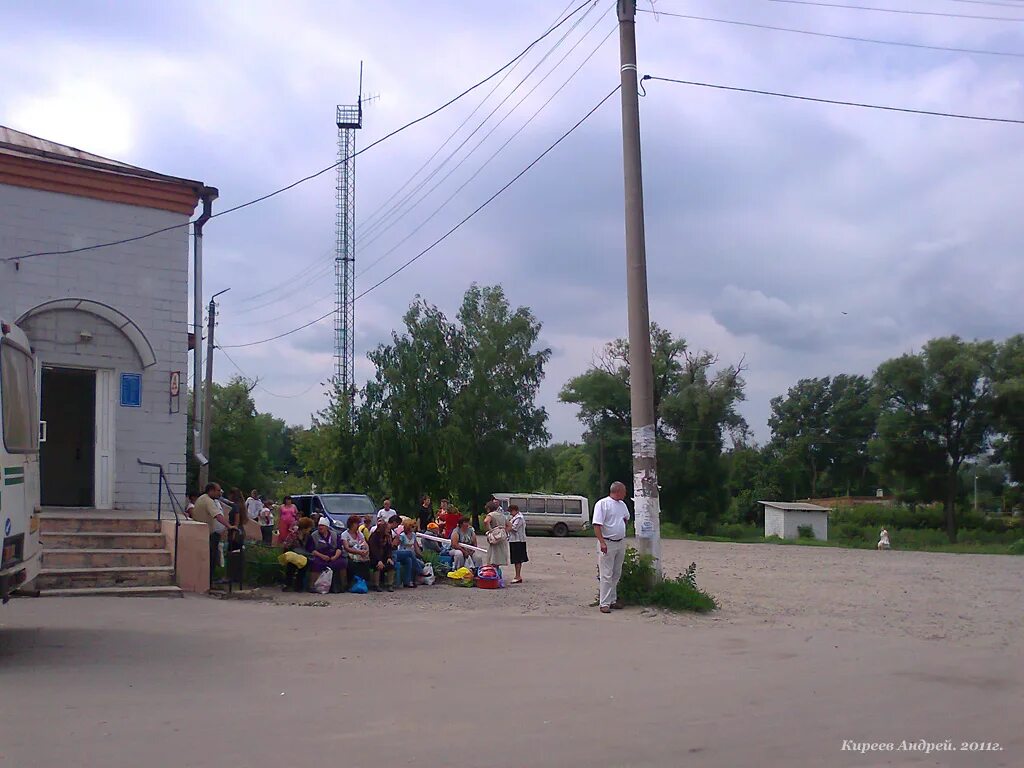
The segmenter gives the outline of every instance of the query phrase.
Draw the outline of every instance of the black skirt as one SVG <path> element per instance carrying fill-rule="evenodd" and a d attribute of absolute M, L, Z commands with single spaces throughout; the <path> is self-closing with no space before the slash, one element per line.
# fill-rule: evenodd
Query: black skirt
<path fill-rule="evenodd" d="M 518 564 L 528 562 L 529 560 L 527 553 L 527 546 L 526 542 L 509 542 L 510 554 L 510 560 L 512 564 Z"/>

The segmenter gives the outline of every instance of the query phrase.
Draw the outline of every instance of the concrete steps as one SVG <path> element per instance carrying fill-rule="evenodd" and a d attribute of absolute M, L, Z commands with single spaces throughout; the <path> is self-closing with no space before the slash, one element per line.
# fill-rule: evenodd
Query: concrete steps
<path fill-rule="evenodd" d="M 136 516 L 111 514 L 46 512 L 41 517 L 40 540 L 43 546 L 41 569 L 33 584 L 41 596 L 109 595 L 125 596 L 159 596 L 182 595 L 181 591 L 174 583 L 173 559 L 157 521 Z"/>
<path fill-rule="evenodd" d="M 114 532 L 41 532 L 40 541 L 44 548 L 53 550 L 64 549 L 100 549 L 157 550 L 164 549 L 167 543 L 162 533 Z"/>
<path fill-rule="evenodd" d="M 36 578 L 35 585 L 40 591 L 58 589 L 113 587 L 132 587 L 173 586 L 173 566 L 139 567 L 114 567 L 48 568 L 44 554 L 43 566 Z"/>

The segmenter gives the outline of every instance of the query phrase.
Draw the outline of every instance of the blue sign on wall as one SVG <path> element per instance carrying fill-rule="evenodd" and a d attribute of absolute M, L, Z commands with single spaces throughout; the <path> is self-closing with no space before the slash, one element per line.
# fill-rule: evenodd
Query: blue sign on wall
<path fill-rule="evenodd" d="M 141 374 L 122 373 L 120 379 L 120 405 L 124 407 L 141 407 Z"/>

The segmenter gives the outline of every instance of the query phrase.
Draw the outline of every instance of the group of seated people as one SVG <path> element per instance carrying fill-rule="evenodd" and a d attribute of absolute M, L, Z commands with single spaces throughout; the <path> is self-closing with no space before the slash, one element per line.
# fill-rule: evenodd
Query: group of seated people
<path fill-rule="evenodd" d="M 328 518 L 317 514 L 299 518 L 279 544 L 286 550 L 282 560 L 286 567 L 284 591 L 306 591 L 328 567 L 332 570 L 330 593 L 343 592 L 359 578 L 363 579 L 371 590 L 393 592 L 398 585 L 408 588 L 416 588 L 424 573 L 425 562 L 422 556 L 424 548 L 450 557 L 454 568 L 468 567 L 473 568 L 480 564 L 479 553 L 475 551 L 477 538 L 468 518 L 461 519 L 446 542 L 436 535 L 442 531 L 436 522 L 428 523 L 428 537 L 421 542 L 418 536 L 416 521 L 393 514 L 386 518 L 386 508 L 379 512 L 371 528 L 371 518 L 354 515 L 348 517 L 345 530 L 340 533 L 332 527 Z"/>

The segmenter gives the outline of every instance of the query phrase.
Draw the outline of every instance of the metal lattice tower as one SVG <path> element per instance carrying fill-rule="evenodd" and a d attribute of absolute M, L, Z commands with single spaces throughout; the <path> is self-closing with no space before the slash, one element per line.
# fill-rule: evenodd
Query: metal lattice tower
<path fill-rule="evenodd" d="M 336 246 L 335 269 L 336 282 L 335 335 L 335 382 L 341 392 L 347 393 L 346 401 L 350 408 L 354 393 L 354 347 L 355 325 L 354 311 L 355 289 L 355 161 L 353 157 L 355 150 L 355 131 L 361 127 L 362 111 L 361 85 L 360 81 L 360 103 L 355 105 L 337 105 L 338 153 L 338 165 L 336 191 Z"/>

